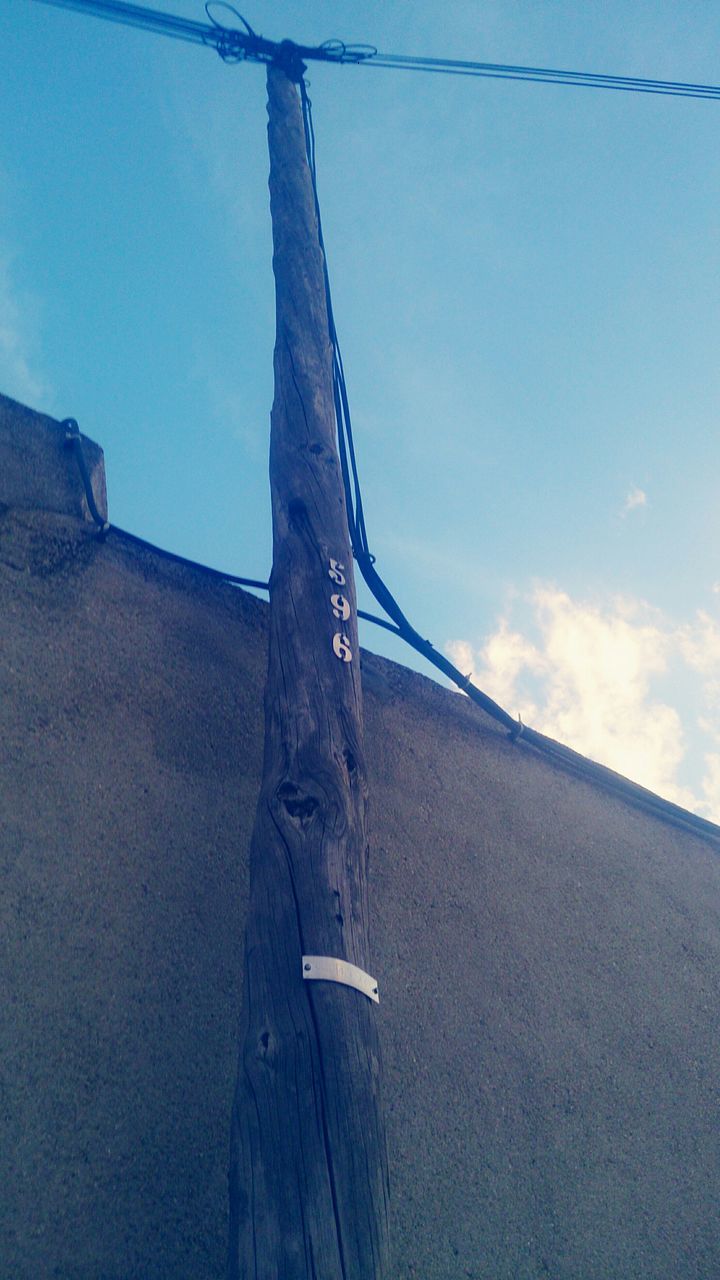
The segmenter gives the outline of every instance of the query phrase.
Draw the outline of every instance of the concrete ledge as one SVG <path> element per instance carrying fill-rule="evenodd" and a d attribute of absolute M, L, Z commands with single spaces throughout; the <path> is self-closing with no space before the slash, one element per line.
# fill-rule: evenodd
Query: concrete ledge
<path fill-rule="evenodd" d="M 78 467 L 72 452 L 65 444 L 65 433 L 59 422 L 45 415 L 38 413 L 7 397 L 0 395 L 0 502 L 15 508 L 49 511 L 92 521 Z M 103 450 L 87 437 L 80 437 L 97 508 L 100 514 L 107 520 L 107 498 Z"/>

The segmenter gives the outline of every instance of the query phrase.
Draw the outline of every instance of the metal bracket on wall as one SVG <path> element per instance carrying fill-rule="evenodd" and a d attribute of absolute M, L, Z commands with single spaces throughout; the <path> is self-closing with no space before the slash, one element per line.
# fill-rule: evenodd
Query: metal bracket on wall
<path fill-rule="evenodd" d="M 303 979 L 308 980 L 321 980 L 330 981 L 353 987 L 361 992 L 374 1002 L 379 1003 L 378 985 L 375 979 L 358 967 L 344 960 L 328 957 L 307 955 L 302 957 Z"/>

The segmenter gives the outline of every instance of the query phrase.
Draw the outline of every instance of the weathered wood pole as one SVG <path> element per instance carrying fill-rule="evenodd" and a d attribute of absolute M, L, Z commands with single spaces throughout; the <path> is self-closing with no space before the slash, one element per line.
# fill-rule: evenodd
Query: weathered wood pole
<path fill-rule="evenodd" d="M 374 973 L 368 943 L 366 785 L 355 592 L 345 507 L 335 436 L 330 349 L 321 257 L 298 89 L 278 66 L 268 69 L 270 177 L 277 315 L 270 456 L 273 538 L 263 777 L 252 842 L 240 1057 L 232 1123 L 228 1280 L 384 1280 L 388 1275 L 388 1174 L 380 1091 L 377 1005 L 359 990 L 331 981 L 304 980 L 302 956 L 336 957 Z"/>

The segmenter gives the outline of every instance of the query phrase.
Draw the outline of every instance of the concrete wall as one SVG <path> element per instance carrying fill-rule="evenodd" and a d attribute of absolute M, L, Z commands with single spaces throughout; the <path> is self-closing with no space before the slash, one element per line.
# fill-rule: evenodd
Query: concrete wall
<path fill-rule="evenodd" d="M 70 503 L 43 501 L 4 472 L 0 510 L 0 863 L 3 1020 L 0 1162 L 0 1277 L 12 1280 L 222 1280 L 225 1248 L 227 1130 L 235 1064 L 248 846 L 259 779 L 266 607 L 246 593 L 110 535 L 99 541 L 80 501 L 79 482 L 54 423 L 0 400 L 0 453 L 46 467 L 45 491 L 64 492 Z M 468 701 L 399 666 L 363 655 L 372 797 L 372 897 L 390 1145 L 397 1280 L 710 1280 L 720 1274 L 718 1101 L 719 842 L 654 817 L 508 739 Z"/>

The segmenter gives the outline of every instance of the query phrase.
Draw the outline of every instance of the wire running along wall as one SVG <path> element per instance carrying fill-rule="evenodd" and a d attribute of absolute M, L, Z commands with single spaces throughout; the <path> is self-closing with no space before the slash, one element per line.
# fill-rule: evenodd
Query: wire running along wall
<path fill-rule="evenodd" d="M 593 779 L 670 819 L 717 836 L 718 827 L 581 756 L 517 720 L 479 688 L 412 626 L 374 565 L 367 534 L 345 374 L 333 310 L 318 191 L 312 106 L 304 76 L 306 60 L 427 73 L 510 79 L 688 97 L 720 99 L 720 86 L 470 61 L 379 53 L 372 45 L 347 45 L 339 40 L 329 40 L 318 46 L 304 46 L 290 40 L 270 41 L 257 34 L 243 16 L 225 0 L 208 0 L 205 7 L 210 24 L 187 19 L 121 0 L 39 0 L 43 3 L 105 18 L 213 48 L 224 61 L 234 63 L 246 61 L 280 65 L 298 85 L 301 98 L 307 160 L 311 175 L 323 267 L 329 331 L 338 444 L 353 556 L 373 596 L 391 621 L 358 610 L 358 616 L 399 636 L 462 690 L 468 697 L 505 728 L 513 741 L 519 740 L 561 761 L 564 767 Z M 65 419 L 66 441 L 72 446 L 82 480 L 90 513 L 102 536 L 110 532 L 171 559 L 213 574 L 226 582 L 267 590 L 268 583 L 214 570 L 154 546 L 143 539 L 106 523 L 98 512 L 83 455 L 78 425 L 74 419 Z M 230 12 L 242 27 L 228 27 L 214 16 L 217 11 Z"/>

